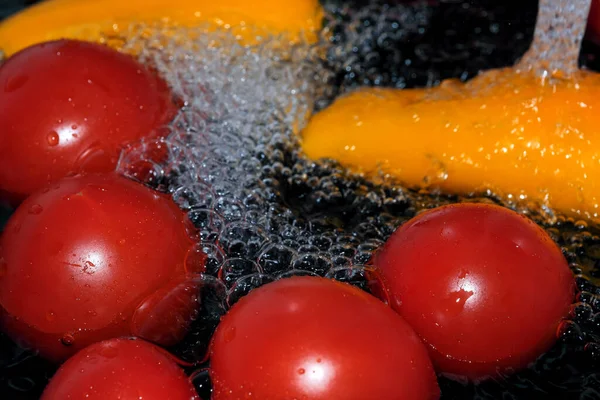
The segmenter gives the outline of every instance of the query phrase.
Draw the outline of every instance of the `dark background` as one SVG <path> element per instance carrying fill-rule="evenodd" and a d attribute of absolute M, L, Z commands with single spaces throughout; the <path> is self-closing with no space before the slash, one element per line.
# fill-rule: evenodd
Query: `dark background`
<path fill-rule="evenodd" d="M 39 0 L 0 0 L 0 20 L 23 8 L 28 5 L 30 5 L 39 2 Z"/>

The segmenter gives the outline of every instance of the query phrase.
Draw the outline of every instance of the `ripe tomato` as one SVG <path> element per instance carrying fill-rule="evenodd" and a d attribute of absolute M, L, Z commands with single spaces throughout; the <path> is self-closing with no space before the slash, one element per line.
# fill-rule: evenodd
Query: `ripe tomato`
<path fill-rule="evenodd" d="M 32 46 L 14 55 L 0 66 L 0 86 L 3 90 L 0 101 L 0 199 L 15 205 L 27 196 L 47 183 L 78 172 L 108 172 L 115 168 L 123 144 L 151 135 L 154 129 L 169 121 L 177 111 L 166 83 L 131 57 L 99 44 L 70 40 L 61 40 Z"/>
<path fill-rule="evenodd" d="M 434 363 L 440 372 L 478 379 L 494 374 L 498 369 L 520 368 L 533 361 L 551 346 L 556 339 L 556 330 L 562 318 L 567 315 L 574 295 L 574 278 L 560 250 L 545 232 L 532 221 L 510 210 L 497 206 L 465 203 L 442 207 L 425 212 L 400 227 L 374 258 L 374 263 L 380 272 L 392 305 L 427 343 Z"/>
<path fill-rule="evenodd" d="M 165 351 L 147 342 L 140 340 L 122 338 L 109 340 L 91 345 L 77 353 L 64 364 L 53 377 L 42 395 L 41 400 L 63 400 L 67 399 L 80 400 L 106 400 L 111 399 L 134 400 L 142 399 L 147 400 L 199 400 L 199 396 L 190 381 L 177 364 L 174 358 Z"/>
<path fill-rule="evenodd" d="M 438 399 L 440 394 L 434 371 L 425 348 L 411 328 L 389 308 L 372 296 L 352 286 L 323 278 L 309 277 L 294 277 L 277 281 L 256 289 L 236 303 L 223 318 L 215 333 L 211 347 L 211 375 L 213 386 L 213 400 L 255 398 L 266 400 L 283 399 Z"/>
<path fill-rule="evenodd" d="M 41 355 L 58 362 L 93 342 L 124 335 L 141 335 L 162 344 L 171 344 L 186 333 L 186 317 L 197 311 L 188 302 L 197 300 L 189 289 L 191 284 L 197 286 L 193 279 L 186 281 L 181 278 L 188 273 L 202 272 L 202 266 L 191 261 L 188 253 L 195 253 L 192 240 L 188 235 L 185 215 L 167 198 L 143 186 L 114 174 L 66 178 L 25 200 L 10 219 L 0 239 L 0 324 L 17 341 L 40 351 Z M 194 265 L 194 270 L 186 270 L 188 265 Z"/>

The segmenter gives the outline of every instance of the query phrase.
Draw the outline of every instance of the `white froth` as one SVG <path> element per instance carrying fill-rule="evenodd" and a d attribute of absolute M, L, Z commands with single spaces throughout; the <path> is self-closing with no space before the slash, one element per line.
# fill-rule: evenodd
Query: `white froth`
<path fill-rule="evenodd" d="M 167 36 L 162 30 L 142 39 L 144 43 L 128 43 L 126 49 L 141 49 L 140 57 L 141 61 L 156 68 L 164 76 L 183 105 L 179 114 L 168 128 L 167 146 L 171 149 L 167 168 L 178 169 L 177 185 L 200 196 L 207 196 L 198 192 L 208 191 L 214 196 L 213 205 L 221 203 L 240 203 L 235 219 L 243 219 L 248 207 L 242 205 L 249 194 L 244 188 L 255 185 L 253 180 L 261 168 L 254 155 L 275 141 L 295 140 L 296 134 L 305 124 L 313 108 L 313 99 L 317 98 L 319 72 L 315 57 L 316 47 L 306 44 L 291 45 L 283 38 L 266 38 L 258 45 L 250 47 L 242 46 L 228 30 L 212 31 L 205 27 L 170 30 Z M 261 207 L 260 198 L 252 207 Z"/>
<path fill-rule="evenodd" d="M 287 251 L 280 242 L 282 232 L 294 228 L 292 223 L 273 226 L 282 209 L 275 209 L 268 189 L 259 181 L 263 167 L 258 156 L 260 152 L 271 153 L 280 145 L 298 144 L 298 134 L 307 122 L 313 110 L 315 101 L 326 88 L 327 74 L 321 63 L 321 44 L 292 44 L 284 38 L 273 37 L 264 39 L 256 46 L 242 46 L 231 31 L 201 28 L 181 28 L 149 34 L 145 28 L 139 39 L 124 44 L 122 50 L 138 54 L 142 62 L 155 68 L 165 77 L 182 106 L 178 116 L 165 129 L 166 139 L 146 140 L 124 152 L 118 167 L 122 173 L 171 193 L 180 207 L 190 211 L 190 217 L 201 230 L 199 240 L 206 252 L 220 263 L 228 263 L 222 252 L 248 260 L 250 264 L 258 262 L 258 268 L 248 268 L 249 280 L 255 280 L 266 267 L 274 247 L 279 246 L 275 256 L 280 257 Z M 309 238 L 310 231 L 296 229 L 296 239 Z M 168 152 L 167 160 L 155 160 L 154 153 Z M 234 254 L 240 242 L 245 244 L 243 254 Z M 170 181 L 168 185 L 157 184 L 168 174 Z M 297 255 L 295 249 L 289 249 L 291 260 Z"/>

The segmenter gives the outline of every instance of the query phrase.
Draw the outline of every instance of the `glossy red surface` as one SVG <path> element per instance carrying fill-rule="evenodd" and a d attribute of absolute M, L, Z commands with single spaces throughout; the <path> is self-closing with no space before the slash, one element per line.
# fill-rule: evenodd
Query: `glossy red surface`
<path fill-rule="evenodd" d="M 567 316 L 574 293 L 574 278 L 561 251 L 546 233 L 532 221 L 508 209 L 491 205 L 463 203 L 437 208 L 423 213 L 400 227 L 375 257 L 373 262 L 381 273 L 392 306 L 400 313 L 429 346 L 431 357 L 440 372 L 478 379 L 493 375 L 499 370 L 523 368 L 548 349 L 556 341 L 556 330 L 562 318 Z"/>
<path fill-rule="evenodd" d="M 271 283 L 253 291 L 234 305 L 222 320 L 213 339 L 211 354 L 211 376 L 213 384 L 213 400 L 254 398 L 267 400 L 276 399 L 344 399 L 348 400 L 381 399 L 438 399 L 440 394 L 435 375 L 425 347 L 404 320 L 374 297 L 352 286 L 323 278 L 309 277 L 293 277 Z"/>
<path fill-rule="evenodd" d="M 70 358 L 58 371 L 52 379 L 42 395 L 42 400 L 107 400 L 111 399 L 128 400 L 199 400 L 197 393 L 187 377 L 176 363 L 174 358 L 163 350 L 143 340 L 113 339 L 89 346 Z"/>
<path fill-rule="evenodd" d="M 125 144 L 153 134 L 153 130 L 168 122 L 177 111 L 166 83 L 131 57 L 99 44 L 69 40 L 63 40 L 35 45 L 14 55 L 0 66 L 0 200 L 15 205 L 47 183 L 78 172 L 106 172 L 114 169 L 121 149 Z"/>
<path fill-rule="evenodd" d="M 186 330 L 186 325 L 173 323 L 188 315 L 193 306 L 181 304 L 181 300 L 194 301 L 189 293 L 182 297 L 182 287 L 192 285 L 183 278 L 188 273 L 201 272 L 201 266 L 194 264 L 194 270 L 187 270 L 185 260 L 194 243 L 187 233 L 186 216 L 168 198 L 130 180 L 111 174 L 64 179 L 23 202 L 10 219 L 0 239 L 0 305 L 4 311 L 0 319 L 3 329 L 20 343 L 38 350 L 45 357 L 59 362 L 90 343 L 117 336 L 148 332 L 150 338 L 169 345 Z"/>

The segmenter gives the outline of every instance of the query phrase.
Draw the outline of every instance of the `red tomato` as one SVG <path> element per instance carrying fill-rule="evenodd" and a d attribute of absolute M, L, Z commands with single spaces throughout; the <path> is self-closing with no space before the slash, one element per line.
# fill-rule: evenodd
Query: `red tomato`
<path fill-rule="evenodd" d="M 381 274 L 393 307 L 401 314 L 429 346 L 432 359 L 440 372 L 478 379 L 494 374 L 498 370 L 523 367 L 533 361 L 550 347 L 556 339 L 556 330 L 562 318 L 567 315 L 574 295 L 574 278 L 560 250 L 545 232 L 532 221 L 510 210 L 497 206 L 465 203 L 442 207 L 425 212 L 400 227 L 375 257 L 374 262 Z"/>
<path fill-rule="evenodd" d="M 188 303 L 195 300 L 187 288 L 196 284 L 193 278 L 186 282 L 183 278 L 185 273 L 201 272 L 201 267 L 193 262 L 194 270 L 188 272 L 189 258 L 185 255 L 196 250 L 187 232 L 186 217 L 169 199 L 141 185 L 113 174 L 66 178 L 53 185 L 51 189 L 35 194 L 22 203 L 10 219 L 0 239 L 0 306 L 4 311 L 0 316 L 3 327 L 15 340 L 40 351 L 42 355 L 52 360 L 60 361 L 93 342 L 122 335 L 141 335 L 162 344 L 171 344 L 185 334 L 185 317 L 196 311 Z"/>
<path fill-rule="evenodd" d="M 263 400 L 288 399 L 357 399 L 437 399 L 441 395 L 434 372 L 425 348 L 411 328 L 388 307 L 372 296 L 352 286 L 323 278 L 309 277 L 294 277 L 277 281 L 256 289 L 236 303 L 223 318 L 215 333 L 211 347 L 211 375 L 213 386 L 213 400 L 255 398 Z"/>
<path fill-rule="evenodd" d="M 190 381 L 177 364 L 174 358 L 163 350 L 147 342 L 126 338 L 121 339 L 113 339 L 94 344 L 77 353 L 64 364 L 53 377 L 42 395 L 41 400 L 107 400 L 111 399 L 132 400 L 199 400 L 199 396 Z"/>
<path fill-rule="evenodd" d="M 176 111 L 171 95 L 164 81 L 129 56 L 99 44 L 70 40 L 61 40 L 32 46 L 12 56 L 0 68 L 0 86 L 3 90 L 0 100 L 0 189 L 0 199 L 15 204 L 47 183 L 78 172 L 106 172 L 114 170 L 123 144 L 151 135 L 154 129 L 169 121 Z"/>

